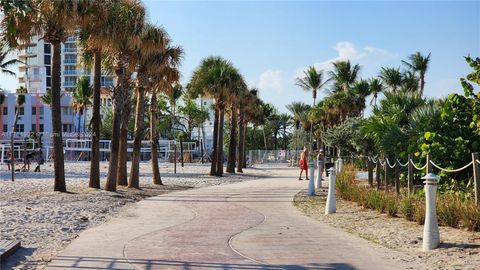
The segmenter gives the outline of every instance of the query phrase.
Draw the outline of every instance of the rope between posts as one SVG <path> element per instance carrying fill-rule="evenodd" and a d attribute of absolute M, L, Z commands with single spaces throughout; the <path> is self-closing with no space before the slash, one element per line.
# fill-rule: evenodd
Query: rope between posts
<path fill-rule="evenodd" d="M 408 162 L 409 164 L 408 160 L 407 163 L 403 164 L 401 163 L 399 159 L 397 159 L 397 163 L 402 167 L 404 167 L 408 166 Z"/>
<path fill-rule="evenodd" d="M 409 161 L 413 166 L 415 168 L 418 170 L 422 170 L 426 168 L 427 164 L 426 164 L 422 167 L 417 167 L 411 158 Z"/>
<path fill-rule="evenodd" d="M 476 160 L 477 163 L 480 164 L 480 160 Z"/>
<path fill-rule="evenodd" d="M 390 160 L 386 159 L 386 162 L 390 168 L 394 168 L 396 165 L 396 164 L 395 162 L 393 166 L 392 166 L 389 161 Z"/>
<path fill-rule="evenodd" d="M 382 163 L 379 159 L 378 162 L 379 162 L 381 166 L 385 166 L 385 162 Z"/>
<path fill-rule="evenodd" d="M 472 161 L 463 167 L 456 169 L 447 169 L 443 168 L 436 164 L 432 161 L 430 161 L 431 164 L 438 169 L 442 171 L 449 172 L 458 172 L 463 170 L 467 168 L 473 164 L 473 161 Z"/>

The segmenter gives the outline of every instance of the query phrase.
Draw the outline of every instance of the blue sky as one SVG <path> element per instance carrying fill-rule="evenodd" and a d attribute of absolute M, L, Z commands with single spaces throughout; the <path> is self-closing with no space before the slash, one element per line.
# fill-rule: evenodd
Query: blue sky
<path fill-rule="evenodd" d="M 294 79 L 309 65 L 328 70 L 332 61 L 340 59 L 348 59 L 362 66 L 361 78 L 368 78 L 377 75 L 381 66 L 397 67 L 408 55 L 417 51 L 432 54 L 431 65 L 426 77 L 426 96 L 444 96 L 451 92 L 460 90 L 458 78 L 467 74 L 469 70 L 463 59 L 464 55 L 480 56 L 480 1 L 459 2 L 431 1 L 349 1 L 325 1 L 293 2 L 262 1 L 234 2 L 144 1 L 151 21 L 164 26 L 172 37 L 174 43 L 183 46 L 186 54 L 182 66 L 182 82 L 187 82 L 192 72 L 202 59 L 210 55 L 220 55 L 232 61 L 244 75 L 249 84 L 260 88 L 260 94 L 263 99 L 274 104 L 283 112 L 286 104 L 296 100 L 311 103 L 311 95 L 294 86 Z M 13 78 L 7 82 L 1 77 L 1 84 L 11 90 Z"/>

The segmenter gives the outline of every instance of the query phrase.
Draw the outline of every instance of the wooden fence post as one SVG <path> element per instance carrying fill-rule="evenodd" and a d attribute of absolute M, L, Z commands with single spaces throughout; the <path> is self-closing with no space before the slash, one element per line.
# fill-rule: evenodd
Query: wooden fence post
<path fill-rule="evenodd" d="M 400 174 L 400 170 L 399 166 L 400 166 L 398 161 L 395 161 L 395 190 L 398 196 L 400 193 L 400 180 L 399 182 Z"/>
<path fill-rule="evenodd" d="M 369 158 L 367 161 L 368 178 L 368 182 L 371 187 L 373 187 L 373 165 L 371 160 Z"/>
<path fill-rule="evenodd" d="M 476 161 L 479 160 L 479 153 L 472 153 L 473 166 L 474 184 L 475 201 L 476 205 L 480 205 L 480 164 Z"/>
<path fill-rule="evenodd" d="M 376 178 L 377 186 L 377 190 L 380 189 L 380 173 L 381 169 L 380 160 L 378 160 L 376 164 Z"/>
<path fill-rule="evenodd" d="M 385 159 L 384 172 L 384 176 L 385 190 L 388 191 L 389 187 L 388 170 L 389 172 L 388 167 L 388 161 L 386 157 Z"/>
<path fill-rule="evenodd" d="M 426 160 L 426 174 L 431 173 L 432 173 L 432 166 L 430 162 L 430 155 L 427 155 Z"/>
<path fill-rule="evenodd" d="M 412 160 L 412 156 L 410 153 L 408 156 L 408 163 L 407 167 L 408 171 L 408 189 L 409 195 L 413 194 L 413 173 L 414 175 L 413 169 L 413 165 L 411 161 Z"/>

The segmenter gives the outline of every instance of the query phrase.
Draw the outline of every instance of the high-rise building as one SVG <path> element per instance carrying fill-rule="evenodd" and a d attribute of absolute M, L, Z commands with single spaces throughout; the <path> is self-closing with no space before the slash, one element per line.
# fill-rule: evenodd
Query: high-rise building
<path fill-rule="evenodd" d="M 51 45 L 38 37 L 34 37 L 30 42 L 22 44 L 20 51 L 19 49 L 18 57 L 23 63 L 19 65 L 19 74 L 18 72 L 19 86 L 25 87 L 29 93 L 45 93 L 46 89 L 51 87 L 51 69 L 52 47 Z M 76 80 L 82 76 L 87 76 L 93 82 L 93 75 L 90 70 L 81 66 L 79 54 L 81 51 L 77 46 L 77 39 L 74 35 L 67 38 L 61 49 L 61 85 L 62 91 L 71 92 L 75 88 Z M 114 82 L 113 77 L 106 74 L 101 77 L 101 87 L 107 87 L 112 86 Z"/>

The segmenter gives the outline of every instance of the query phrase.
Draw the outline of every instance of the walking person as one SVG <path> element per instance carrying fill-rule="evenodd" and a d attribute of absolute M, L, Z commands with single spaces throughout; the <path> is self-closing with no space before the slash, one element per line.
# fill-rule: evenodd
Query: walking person
<path fill-rule="evenodd" d="M 308 151 L 307 147 L 304 147 L 300 157 L 300 173 L 298 181 L 299 180 L 303 180 L 302 178 L 302 174 L 304 170 L 305 172 L 306 180 L 309 180 L 308 175 Z"/>

